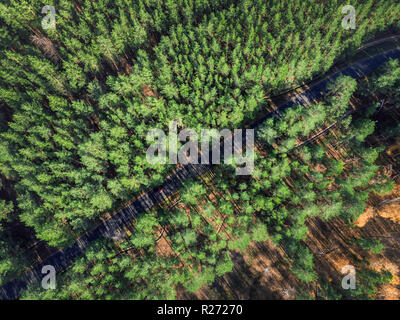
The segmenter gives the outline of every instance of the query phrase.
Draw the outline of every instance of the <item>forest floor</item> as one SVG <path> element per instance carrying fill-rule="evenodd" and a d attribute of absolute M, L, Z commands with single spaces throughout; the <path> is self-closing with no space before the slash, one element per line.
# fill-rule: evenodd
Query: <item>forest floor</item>
<path fill-rule="evenodd" d="M 393 275 L 393 279 L 389 284 L 382 286 L 377 298 L 393 300 L 400 300 L 400 258 L 397 258 L 397 263 L 394 264 L 393 257 L 400 257 L 400 228 L 396 228 L 397 232 L 387 232 L 379 237 L 386 246 L 386 248 L 383 255 L 372 256 L 368 260 L 372 268 L 379 270 L 385 268 L 391 271 Z M 400 184 L 396 184 L 396 186 L 392 193 L 383 197 L 379 197 L 381 205 L 375 206 L 370 204 L 362 215 L 355 221 L 355 225 L 360 228 L 368 228 L 369 224 L 374 224 L 377 218 L 382 219 L 390 220 L 393 225 L 400 225 Z"/>
<path fill-rule="evenodd" d="M 375 299 L 400 300 L 400 202 L 386 205 L 378 209 L 372 204 L 377 200 L 373 198 L 364 212 L 356 221 L 354 227 L 349 227 L 343 220 L 335 219 L 326 222 L 315 218 L 307 220 L 309 231 L 306 243 L 315 258 L 315 269 L 319 276 L 339 287 L 343 276 L 341 271 L 344 266 L 353 264 L 356 258 L 370 262 L 370 267 L 378 271 L 385 269 L 390 271 L 393 275 L 393 279 L 389 284 L 383 285 L 377 293 Z M 182 288 L 177 288 L 177 299 L 294 299 L 298 293 L 301 282 L 290 272 L 290 262 L 282 246 L 274 246 L 270 240 L 260 243 L 252 243 L 243 255 L 236 251 L 230 251 L 234 267 L 233 271 L 217 278 L 211 286 L 204 287 L 192 295 Z M 353 242 L 354 238 L 362 237 L 371 237 L 380 239 L 385 248 L 381 254 L 371 255 Z M 400 196 L 400 184 L 397 184 L 393 192 L 380 198 L 382 201 L 395 198 Z M 314 287 L 309 286 L 310 294 L 315 297 Z"/>

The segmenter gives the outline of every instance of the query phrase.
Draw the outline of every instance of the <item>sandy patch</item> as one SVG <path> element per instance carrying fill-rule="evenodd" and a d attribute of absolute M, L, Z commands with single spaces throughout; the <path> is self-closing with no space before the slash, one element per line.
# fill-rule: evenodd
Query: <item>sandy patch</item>
<path fill-rule="evenodd" d="M 370 207 L 367 207 L 363 214 L 358 217 L 354 223 L 356 226 L 361 228 L 365 226 L 371 218 L 373 218 L 375 213 L 373 212 L 375 211 L 373 207 L 372 206 L 368 206 Z"/>
<path fill-rule="evenodd" d="M 400 283 L 399 270 L 400 272 L 399 266 L 395 265 L 395 264 L 385 257 L 379 256 L 375 256 L 369 260 L 371 264 L 370 266 L 374 269 L 378 271 L 385 269 L 389 271 L 393 274 L 393 279 L 389 284 L 383 285 L 377 293 L 377 298 L 387 300 L 400 300 Z"/>
<path fill-rule="evenodd" d="M 398 223 L 400 224 L 400 201 L 399 203 L 395 203 L 388 205 L 384 207 L 378 211 L 378 214 L 384 218 L 387 218 L 392 220 L 393 222 Z"/>

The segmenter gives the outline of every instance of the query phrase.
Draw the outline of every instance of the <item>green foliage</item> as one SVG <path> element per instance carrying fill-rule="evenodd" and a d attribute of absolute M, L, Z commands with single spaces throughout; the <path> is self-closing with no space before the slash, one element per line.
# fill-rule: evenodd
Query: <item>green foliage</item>
<path fill-rule="evenodd" d="M 252 235 L 252 240 L 258 242 L 262 242 L 267 240 L 268 238 L 268 233 L 267 229 L 265 225 L 261 223 L 257 223 L 252 229 L 253 234 Z"/>
<path fill-rule="evenodd" d="M 149 164 L 144 157 L 147 149 L 146 134 L 151 128 L 167 129 L 170 120 L 179 120 L 179 128 L 226 127 L 239 127 L 256 118 L 265 108 L 265 96 L 299 84 L 325 72 L 339 56 L 345 53 L 350 55 L 363 39 L 395 21 L 395 15 L 389 14 L 399 9 L 397 1 L 381 1 L 372 8 L 367 0 L 357 3 L 359 12 L 368 12 L 368 19 L 360 19 L 357 29 L 350 33 L 337 26 L 340 21 L 337 1 L 292 1 L 266 3 L 260 0 L 251 2 L 226 0 L 208 1 L 181 0 L 162 2 L 107 0 L 96 3 L 80 0 L 73 3 L 63 0 L 57 3 L 56 30 L 41 30 L 41 1 L 19 2 L 5 0 L 0 7 L 1 37 L 0 70 L 0 97 L 8 111 L 9 126 L 1 129 L 0 161 L 2 173 L 15 177 L 20 196 L 17 200 L 21 218 L 27 225 L 33 227 L 40 238 L 55 246 L 66 246 L 89 226 L 96 224 L 103 215 L 157 184 L 171 172 L 173 166 Z M 355 86 L 354 80 L 342 78 L 328 102 L 334 107 L 326 109 L 319 105 L 304 113 L 283 120 L 277 128 L 265 127 L 259 131 L 260 139 L 271 145 L 287 129 L 287 137 L 278 139 L 280 152 L 289 152 L 295 145 L 299 133 L 307 135 L 327 117 L 339 116 L 346 106 L 346 101 Z M 379 82 L 382 88 L 397 84 L 397 72 L 392 76 L 384 76 Z M 195 188 L 182 197 L 183 201 L 194 204 L 199 191 Z M 58 230 L 55 234 L 44 232 L 42 228 Z M 397 64 L 393 62 L 391 67 L 397 70 Z"/>
<path fill-rule="evenodd" d="M 8 202 L 4 200 L 0 200 L 0 221 L 7 221 L 10 219 L 9 216 L 13 211 L 14 206 L 12 202 Z"/>
<path fill-rule="evenodd" d="M 339 3 L 335 1 L 243 1 L 221 0 L 130 1 L 116 0 L 88 1 L 57 1 L 57 30 L 42 30 L 40 25 L 42 1 L 4 1 L 0 5 L 0 173 L 15 182 L 16 199 L 0 199 L 0 224 L 7 224 L 17 219 L 34 230 L 37 237 L 56 247 L 65 247 L 127 201 L 160 184 L 176 166 L 150 164 L 146 158 L 146 133 L 155 127 L 167 131 L 170 121 L 178 120 L 178 128 L 242 128 L 264 113 L 267 107 L 266 97 L 298 85 L 324 73 L 342 56 L 351 56 L 363 40 L 397 22 L 395 13 L 400 11 L 399 1 L 357 1 L 358 27 L 351 33 L 340 27 Z M 374 121 L 367 118 L 342 118 L 349 109 L 350 99 L 357 89 L 357 82 L 349 77 L 339 77 L 328 85 L 328 93 L 319 103 L 289 108 L 278 117 L 266 120 L 256 132 L 259 145 L 253 176 L 236 178 L 231 167 L 213 168 L 214 180 L 193 180 L 185 182 L 178 200 L 174 195 L 166 203 L 176 200 L 176 210 L 149 211 L 133 222 L 132 234 L 119 243 L 97 242 L 61 276 L 60 285 L 55 291 L 44 291 L 32 285 L 23 298 L 54 299 L 170 299 L 175 298 L 175 287 L 182 284 L 192 293 L 233 269 L 229 250 L 245 251 L 253 241 L 266 241 L 269 234 L 273 244 L 283 244 L 293 262 L 291 270 L 305 284 L 316 280 L 312 253 L 301 243 L 307 239 L 307 219 L 318 218 L 325 220 L 335 217 L 353 221 L 363 212 L 370 190 L 381 194 L 390 190 L 391 182 L 371 185 L 379 168 L 375 163 L 381 149 L 365 147 L 364 140 L 376 129 Z M 389 96 L 392 104 L 397 104 L 400 74 L 398 61 L 391 61 L 370 84 L 382 95 Z M 0 281 L 4 282 L 17 274 L 27 264 L 18 254 L 12 255 L 13 239 L 1 234 Z M 312 142 L 314 133 L 336 123 L 340 138 L 327 132 L 324 145 Z M 333 146 L 341 146 L 344 159 L 333 159 L 331 153 Z M 165 241 L 170 251 L 160 253 L 159 241 Z M 379 244 L 363 244 L 377 253 Z M 398 128 L 390 128 L 390 137 L 398 136 Z M 367 116 L 377 113 L 376 106 L 369 109 Z M 388 277 L 382 276 L 373 283 L 380 283 Z M 326 288 L 327 296 L 337 297 Z"/>
<path fill-rule="evenodd" d="M 379 286 L 389 283 L 392 280 L 393 276 L 388 270 L 383 270 L 380 272 L 367 268 L 362 268 L 356 272 L 356 290 L 346 290 L 345 296 L 350 299 L 367 300 L 372 300 L 376 293 Z"/>
<path fill-rule="evenodd" d="M 296 254 L 296 257 L 291 270 L 296 276 L 299 280 L 305 283 L 309 283 L 316 280 L 317 276 L 316 272 L 313 269 L 313 255 L 308 248 L 301 246 Z"/>
<path fill-rule="evenodd" d="M 379 239 L 367 238 L 359 238 L 361 239 L 357 239 L 357 243 L 360 244 L 362 248 L 369 251 L 373 254 L 379 254 L 383 252 L 384 246 Z"/>

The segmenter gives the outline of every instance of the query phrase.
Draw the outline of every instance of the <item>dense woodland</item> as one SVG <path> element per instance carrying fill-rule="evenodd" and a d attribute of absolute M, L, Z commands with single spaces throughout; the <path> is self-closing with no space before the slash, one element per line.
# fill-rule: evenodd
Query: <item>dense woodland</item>
<path fill-rule="evenodd" d="M 358 276 L 357 291 L 343 291 L 338 283 L 328 283 L 323 279 L 319 279 L 313 268 L 313 255 L 304 243 L 307 236 L 306 219 L 316 217 L 326 220 L 334 218 L 342 218 L 350 224 L 363 212 L 369 193 L 384 194 L 392 190 L 393 182 L 379 172 L 379 166 L 374 164 L 382 148 L 367 147 L 364 142 L 367 136 L 374 132 L 374 122 L 370 119 L 379 107 L 374 102 L 360 110 L 356 120 L 351 117 L 342 117 L 347 113 L 351 96 L 381 93 L 382 89 L 398 83 L 400 66 L 398 61 L 390 61 L 372 78 L 373 92 L 370 83 L 362 83 L 357 91 L 357 81 L 347 77 L 340 78 L 330 85 L 330 92 L 325 100 L 306 108 L 290 109 L 280 118 L 267 120 L 259 131 L 256 169 L 251 177 L 244 176 L 239 179 L 235 176 L 233 167 L 216 167 L 209 173 L 196 180 L 188 182 L 178 196 L 169 200 L 165 205 L 142 216 L 130 226 L 127 239 L 117 244 L 98 242 L 89 249 L 85 257 L 80 259 L 62 275 L 62 288 L 54 291 L 44 291 L 38 287 L 31 287 L 23 298 L 53 299 L 58 298 L 108 299 L 124 298 L 143 299 L 175 298 L 174 286 L 182 285 L 190 292 L 195 292 L 204 285 L 211 285 L 216 277 L 232 271 L 233 263 L 228 252 L 232 250 L 245 251 L 251 241 L 265 241 L 269 236 L 276 245 L 285 246 L 292 272 L 304 283 L 319 283 L 322 297 L 329 299 L 369 299 L 376 293 L 376 287 L 391 280 L 392 274 L 388 271 L 376 272 L 363 261 L 356 261 Z M 316 144 L 303 144 L 314 132 L 335 122 L 338 136 L 328 133 L 325 139 L 326 145 Z M 379 240 L 364 238 L 354 240 L 363 249 L 375 254 L 382 253 L 383 247 Z M 160 249 L 158 242 L 165 232 L 168 246 Z M 398 99 L 394 96 L 387 104 L 398 108 Z M 298 295 L 301 299 L 310 298 L 308 293 Z M 299 129 L 287 130 L 295 125 Z"/>
<path fill-rule="evenodd" d="M 179 128 L 242 128 L 269 111 L 268 97 L 299 85 L 327 72 L 335 62 L 352 57 L 358 47 L 386 31 L 398 31 L 400 10 L 399 1 L 352 1 L 357 10 L 357 29 L 345 31 L 341 26 L 343 1 L 249 1 L 149 0 L 55 1 L 56 29 L 42 30 L 41 25 L 43 1 L 3 1 L 0 5 L 0 172 L 1 176 L 0 193 L 0 285 L 11 279 L 36 262 L 16 230 L 25 228 L 29 239 L 35 238 L 55 247 L 67 247 L 81 234 L 95 225 L 105 216 L 159 183 L 175 168 L 171 165 L 151 165 L 146 160 L 146 133 L 153 128 L 160 128 L 167 132 L 169 121 L 178 120 Z M 400 124 L 377 129 L 373 118 L 381 111 L 383 98 L 386 108 L 399 108 L 400 63 L 393 59 L 369 78 L 358 83 L 350 77 L 341 77 L 332 82 L 323 100 L 308 107 L 294 106 L 278 117 L 269 118 L 258 128 L 255 168 L 251 176 L 235 176 L 234 166 L 217 166 L 196 180 L 188 181 L 180 192 L 132 222 L 124 239 L 120 241 L 102 240 L 93 244 L 83 256 L 59 276 L 57 289 L 44 291 L 36 283 L 23 294 L 23 298 L 46 299 L 147 299 L 174 298 L 178 285 L 193 293 L 232 269 L 231 250 L 244 251 L 252 241 L 271 241 L 285 247 L 291 270 L 303 284 L 319 283 L 327 298 L 372 298 L 377 285 L 390 281 L 392 275 L 385 271 L 378 273 L 361 262 L 358 292 L 345 292 L 319 278 L 313 267 L 313 255 L 304 243 L 307 236 L 306 220 L 341 218 L 350 224 L 363 212 L 370 193 L 385 194 L 393 188 L 393 182 L 382 174 L 377 159 L 386 146 L 371 147 L 364 141 L 377 130 L 391 146 L 400 134 Z M 377 254 L 382 250 L 379 244 L 359 238 L 358 245 Z M 332 124 L 336 131 L 324 133 L 324 143 L 314 143 L 311 137 Z M 354 96 L 369 102 L 355 109 L 350 101 Z M 165 246 L 160 249 L 160 239 L 165 239 Z"/>

